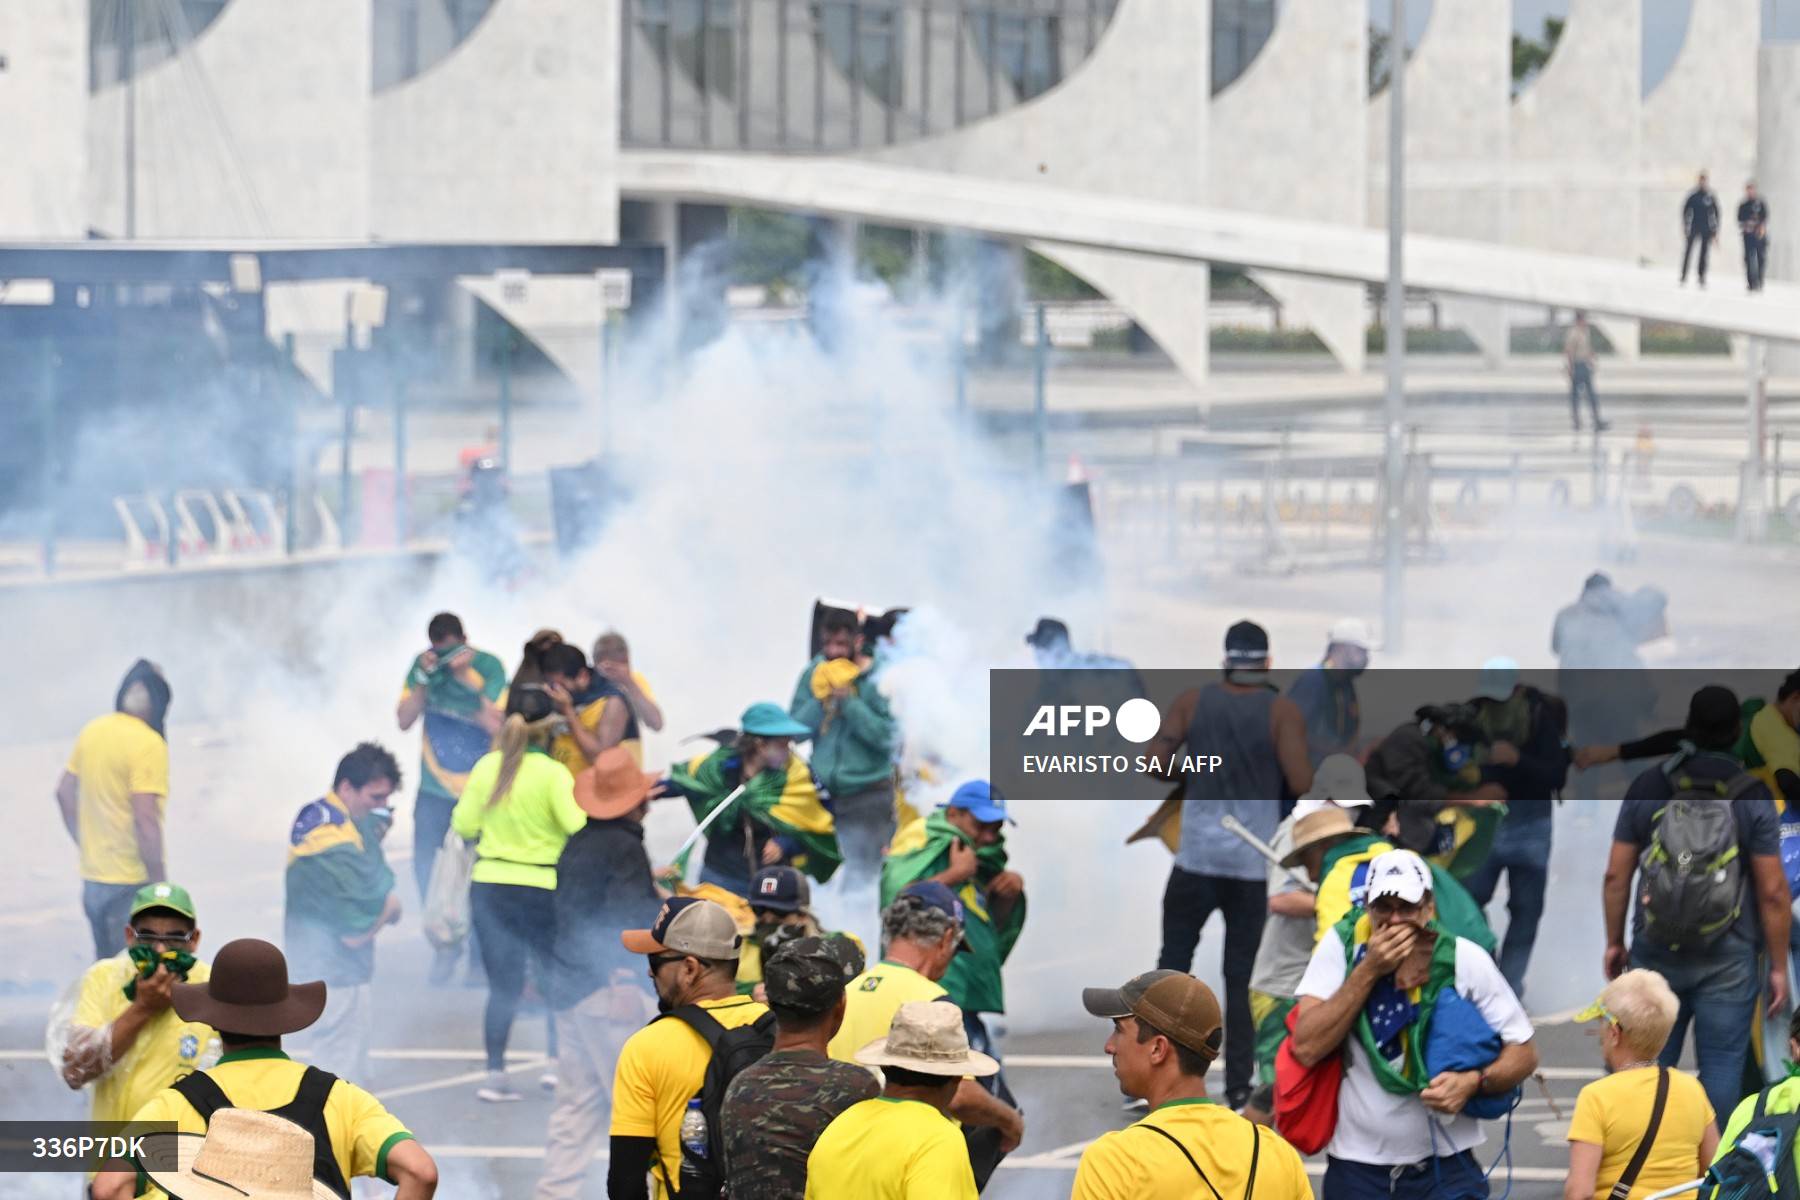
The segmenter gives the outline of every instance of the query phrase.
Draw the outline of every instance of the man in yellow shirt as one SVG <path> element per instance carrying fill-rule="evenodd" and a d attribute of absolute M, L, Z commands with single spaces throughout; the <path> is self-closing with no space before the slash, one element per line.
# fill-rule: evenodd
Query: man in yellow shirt
<path fill-rule="evenodd" d="M 1085 988 L 1082 999 L 1088 1013 L 1114 1022 L 1105 1047 L 1124 1095 L 1147 1101 L 1150 1114 L 1127 1128 L 1103 1135 L 1082 1153 L 1071 1200 L 1181 1200 L 1198 1195 L 1254 1196 L 1259 1200 L 1311 1200 L 1312 1192 L 1299 1153 L 1277 1135 L 1246 1120 L 1207 1096 L 1205 1078 L 1223 1043 L 1222 1011 L 1210 987 L 1186 973 L 1164 969 L 1143 973 L 1118 988 Z"/>
<path fill-rule="evenodd" d="M 956 954 L 964 950 L 962 904 L 945 884 L 924 880 L 907 886 L 882 913 L 885 957 L 851 981 L 846 990 L 846 1012 L 842 1026 L 827 1046 L 831 1058 L 852 1063 L 861 1047 L 886 1035 L 901 1006 L 914 1001 L 936 1002 L 955 1009 L 940 981 Z M 1024 1126 L 1021 1114 L 970 1078 L 955 1091 L 948 1111 L 965 1126 L 998 1128 L 1001 1133 L 1001 1150 L 1010 1153 L 1022 1141 Z"/>
<path fill-rule="evenodd" d="M 1567 1136 L 1571 1157 L 1563 1194 L 1566 1200 L 1587 1200 L 1610 1195 L 1634 1161 L 1637 1167 L 1624 1195 L 1643 1198 L 1703 1175 L 1713 1160 L 1720 1138 L 1715 1114 L 1702 1086 L 1691 1074 L 1659 1066 L 1658 1060 L 1677 1017 L 1680 1003 L 1664 977 L 1654 971 L 1635 968 L 1610 981 L 1594 1004 L 1576 1016 L 1577 1021 L 1601 1020 L 1599 1042 L 1607 1075 L 1581 1089 Z M 1664 1091 L 1654 1134 L 1650 1128 L 1660 1086 Z"/>
<path fill-rule="evenodd" d="M 127 673 L 115 697 L 115 711 L 89 722 L 81 731 L 55 792 L 65 826 L 80 852 L 84 908 L 90 924 L 96 959 L 110 958 L 124 949 L 123 929 L 133 897 L 144 883 L 165 880 L 163 821 L 168 795 L 169 767 L 164 721 L 172 693 L 158 666 L 141 659 Z"/>
<path fill-rule="evenodd" d="M 255 1109 L 279 1115 L 309 1130 L 315 1142 L 313 1176 L 342 1196 L 349 1196 L 349 1179 L 370 1175 L 396 1185 L 395 1200 L 430 1200 L 438 1185 L 435 1163 L 399 1121 L 365 1090 L 319 1069 L 291 1061 L 281 1049 L 281 1036 L 303 1030 L 317 1020 L 326 1003 L 325 983 L 289 984 L 285 959 L 277 946 L 255 939 L 239 939 L 220 949 L 207 982 L 174 985 L 172 1004 L 180 1018 L 218 1028 L 225 1052 L 215 1067 L 188 1075 L 154 1096 L 132 1116 L 134 1121 L 172 1124 L 179 1133 L 204 1134 L 214 1113 L 225 1108 Z M 129 1200 L 141 1182 L 133 1171 L 106 1171 L 94 1180 L 93 1200 Z"/>
<path fill-rule="evenodd" d="M 645 1200 L 653 1194 L 662 1200 L 675 1198 L 682 1175 L 682 1125 L 691 1101 L 699 1098 L 718 1037 L 753 1024 L 772 1046 L 775 1020 L 766 1005 L 736 993 L 735 981 L 742 938 L 731 912 L 713 901 L 678 896 L 665 901 L 651 929 L 622 931 L 620 940 L 627 951 L 648 956 L 649 970 L 663 1016 L 632 1035 L 621 1048 L 613 1084 L 607 1195 L 610 1200 Z M 720 1147 L 710 1147 L 710 1163 L 722 1171 Z"/>
<path fill-rule="evenodd" d="M 184 1021 L 171 1006 L 174 985 L 179 981 L 206 982 L 208 965 L 193 958 L 201 943 L 193 903 L 185 889 L 166 883 L 144 885 L 134 898 L 125 932 L 127 951 L 96 963 L 84 974 L 62 1059 L 62 1077 L 71 1089 L 94 1084 L 90 1119 L 97 1122 L 126 1122 L 154 1095 L 218 1057 L 215 1031 L 205 1024 Z"/>
<path fill-rule="evenodd" d="M 888 1034 L 857 1050 L 854 1061 L 883 1071 L 885 1082 L 882 1096 L 855 1104 L 838 1116 L 820 1136 L 808 1158 L 806 1200 L 975 1200 L 978 1194 L 966 1142 L 949 1115 L 952 1099 L 971 1077 L 992 1076 L 1000 1069 L 995 1059 L 970 1050 L 961 1012 L 952 1002 L 911 1001 L 898 1008 Z"/>

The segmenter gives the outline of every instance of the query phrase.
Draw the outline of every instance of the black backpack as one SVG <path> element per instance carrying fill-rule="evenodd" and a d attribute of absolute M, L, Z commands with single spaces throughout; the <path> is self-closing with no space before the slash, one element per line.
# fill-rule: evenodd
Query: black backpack
<path fill-rule="evenodd" d="M 1800 1196 L 1800 1179 L 1795 1166 L 1795 1145 L 1800 1126 L 1800 1112 L 1772 1114 L 1765 1111 L 1773 1086 L 1759 1093 L 1751 1117 L 1729 1151 L 1717 1157 L 1707 1172 L 1700 1194 L 1707 1200 L 1764 1200 Z"/>
<path fill-rule="evenodd" d="M 1737 918 L 1741 909 L 1744 868 L 1732 802 L 1761 782 L 1746 771 L 1729 780 L 1697 781 L 1685 773 L 1673 777 L 1674 794 L 1654 816 L 1651 840 L 1640 856 L 1638 885 L 1644 935 L 1667 950 L 1700 950 L 1712 944 Z"/>
<path fill-rule="evenodd" d="M 704 1160 L 694 1159 L 683 1147 L 680 1187 L 667 1178 L 666 1168 L 661 1167 L 667 1192 L 684 1200 L 720 1200 L 725 1184 L 724 1144 L 721 1116 L 726 1090 L 740 1072 L 764 1058 L 773 1048 L 777 1026 L 773 1013 L 766 1012 L 751 1023 L 727 1030 L 711 1013 L 697 1005 L 683 1005 L 672 1010 L 665 1016 L 685 1022 L 706 1041 L 712 1053 L 698 1094 L 707 1130 L 707 1156 Z"/>

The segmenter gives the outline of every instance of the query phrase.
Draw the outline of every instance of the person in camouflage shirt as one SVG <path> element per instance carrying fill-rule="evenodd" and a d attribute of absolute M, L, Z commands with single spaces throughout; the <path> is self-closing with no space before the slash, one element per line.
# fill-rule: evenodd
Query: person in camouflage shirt
<path fill-rule="evenodd" d="M 828 1058 L 825 1048 L 844 1020 L 846 984 L 864 969 L 863 955 L 853 942 L 840 935 L 786 939 L 769 954 L 763 969 L 767 1001 L 778 1022 L 774 1048 L 764 1059 L 742 1071 L 729 1086 L 721 1111 L 727 1193 L 734 1200 L 804 1200 L 808 1156 L 825 1128 L 848 1107 L 879 1095 L 879 1087 L 867 1069 Z"/>

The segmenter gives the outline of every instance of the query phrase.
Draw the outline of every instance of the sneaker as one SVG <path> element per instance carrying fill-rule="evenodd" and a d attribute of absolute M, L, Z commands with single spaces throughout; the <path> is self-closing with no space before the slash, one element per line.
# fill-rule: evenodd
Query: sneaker
<path fill-rule="evenodd" d="M 1595 428 L 1596 432 L 1603 432 L 1611 429 L 1611 423 L 1607 421 L 1602 420 L 1595 423 Z"/>
<path fill-rule="evenodd" d="M 554 1092 L 558 1083 L 557 1074 L 552 1070 L 547 1070 L 540 1076 L 539 1083 L 541 1088 L 548 1092 Z"/>
<path fill-rule="evenodd" d="M 507 1103 L 520 1101 L 523 1097 L 512 1085 L 508 1077 L 504 1072 L 490 1071 L 485 1082 L 476 1090 L 476 1097 L 483 1102 L 494 1103 Z"/>

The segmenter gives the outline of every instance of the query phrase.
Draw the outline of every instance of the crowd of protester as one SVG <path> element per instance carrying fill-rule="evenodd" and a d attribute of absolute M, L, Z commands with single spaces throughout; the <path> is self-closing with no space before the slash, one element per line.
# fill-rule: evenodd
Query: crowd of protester
<path fill-rule="evenodd" d="M 1681 727 L 1650 734 L 1595 710 L 1590 667 L 1626 668 L 1661 627 L 1661 602 L 1594 575 L 1555 625 L 1564 695 L 1526 684 L 1512 660 L 1490 660 L 1469 697 L 1435 700 L 1378 738 L 1364 733 L 1358 683 L 1378 648 L 1360 620 L 1334 624 L 1319 662 L 1280 691 L 1268 633 L 1249 620 L 1226 631 L 1220 676 L 1176 697 L 1148 749 L 1173 793 L 1158 830 L 1173 851 L 1157 969 L 1082 994 L 1137 1121 L 1085 1146 L 1072 1189 L 1080 1200 L 1312 1196 L 1302 1154 L 1325 1153 L 1322 1196 L 1488 1197 L 1483 1122 L 1507 1118 L 1539 1062 L 1522 995 L 1543 911 L 1555 814 L 1571 769 L 1652 758 L 1625 790 L 1602 883 L 1605 989 L 1579 1019 L 1596 1022 L 1605 1077 L 1583 1089 L 1570 1128 L 1566 1198 L 1643 1196 L 1704 1174 L 1776 1184 L 1792 1180 L 1800 1085 L 1767 1082 L 1749 1031 L 1787 1006 L 1791 901 L 1800 888 L 1800 671 L 1767 699 L 1700 687 Z M 991 1018 L 1005 1012 L 1005 968 L 1027 920 L 1027 883 L 1006 850 L 1015 808 L 985 779 L 962 780 L 923 812 L 897 772 L 903 732 L 881 684 L 893 624 L 826 612 L 789 704 L 753 701 L 713 749 L 646 771 L 641 730 L 662 730 L 666 716 L 619 633 L 601 634 L 591 657 L 550 629 L 532 636 L 513 675 L 442 612 L 407 670 L 396 721 L 423 727 L 414 816 L 414 880 L 440 985 L 458 968 L 484 986 L 482 1103 L 518 1102 L 507 1045 L 522 1006 L 539 999 L 549 1016 L 551 1109 L 538 1200 L 573 1200 L 602 1148 L 611 1199 L 974 1197 L 1026 1135 Z M 354 747 L 290 827 L 283 948 L 244 938 L 202 961 L 196 900 L 164 872 L 170 686 L 154 663 L 129 671 L 109 712 L 83 728 L 55 795 L 80 858 L 95 955 L 61 1042 L 64 1081 L 91 1088 L 95 1120 L 164 1119 L 182 1132 L 169 1148 L 91 1175 L 92 1197 L 257 1195 L 274 1173 L 309 1171 L 313 1194 L 349 1197 L 350 1180 L 371 1175 L 415 1200 L 435 1193 L 436 1164 L 396 1117 L 353 1081 L 368 1078 L 376 950 L 405 907 L 382 847 L 404 771 L 374 742 Z M 836 877 L 877 893 L 879 945 L 822 927 L 811 889 Z M 686 802 L 696 829 L 670 865 L 651 863 L 642 824 L 657 800 Z M 1066 626 L 1046 617 L 1026 640 L 1043 667 L 1129 671 L 1129 663 L 1074 653 Z M 1212 913 L 1224 921 L 1220 992 L 1188 972 Z M 1508 922 L 1497 942 L 1485 912 L 1505 878 Z M 1698 1078 L 1676 1070 L 1691 1024 Z M 1638 705 L 1615 687 L 1600 705 Z"/>

